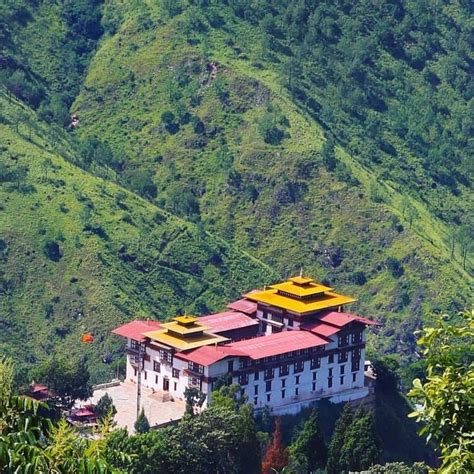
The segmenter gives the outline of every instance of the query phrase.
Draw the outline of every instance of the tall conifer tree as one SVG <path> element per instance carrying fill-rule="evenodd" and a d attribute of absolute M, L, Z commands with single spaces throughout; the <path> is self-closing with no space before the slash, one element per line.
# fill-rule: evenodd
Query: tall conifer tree
<path fill-rule="evenodd" d="M 275 428 L 271 442 L 266 452 L 262 462 L 262 474 L 273 474 L 275 470 L 279 471 L 288 465 L 289 460 L 288 451 L 283 442 L 283 439 L 281 425 L 281 419 L 277 417 L 275 424 Z"/>
<path fill-rule="evenodd" d="M 345 434 L 344 444 L 340 453 L 340 466 L 342 471 L 362 471 L 368 469 L 371 465 L 381 461 L 379 460 L 381 449 L 380 442 L 375 429 L 373 412 L 365 412 L 361 407 L 355 414 L 352 422 Z"/>
<path fill-rule="evenodd" d="M 340 455 L 342 449 L 344 445 L 345 437 L 347 431 L 353 419 L 353 413 L 349 404 L 346 404 L 342 413 L 335 425 L 329 446 L 327 468 L 328 474 L 338 474 L 341 472 Z"/>
<path fill-rule="evenodd" d="M 327 459 L 327 450 L 322 431 L 318 422 L 317 411 L 313 410 L 304 425 L 302 430 L 295 441 L 290 448 L 290 454 L 293 459 L 307 471 L 311 472 L 317 469 L 324 469 Z"/>

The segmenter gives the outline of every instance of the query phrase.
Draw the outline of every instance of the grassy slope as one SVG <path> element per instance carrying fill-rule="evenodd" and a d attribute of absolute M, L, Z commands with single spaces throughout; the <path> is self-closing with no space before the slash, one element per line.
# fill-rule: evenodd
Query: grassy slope
<path fill-rule="evenodd" d="M 90 175 L 64 159 L 59 153 L 68 155 L 67 142 L 63 141 L 53 148 L 49 143 L 48 129 L 38 122 L 31 111 L 23 109 L 32 122 L 33 128 L 30 141 L 27 125 L 20 124 L 19 133 L 15 133 L 14 117 L 21 105 L 15 101 L 8 103 L 3 93 L 0 97 L 1 112 L 0 133 L 3 137 L 0 161 L 12 170 L 24 164 L 29 168 L 26 183 L 34 188 L 17 190 L 15 183 L 4 183 L 0 189 L 0 217 L 1 239 L 7 245 L 2 254 L 0 352 L 13 355 L 18 361 L 31 363 L 56 351 L 89 354 L 93 360 L 95 377 L 105 376 L 106 366 L 99 366 L 98 359 L 106 353 L 115 351 L 118 342 L 110 338 L 110 329 L 124 321 L 136 317 L 150 317 L 162 319 L 184 310 L 201 312 L 218 309 L 228 300 L 242 292 L 275 277 L 268 267 L 197 227 L 160 210 L 150 203 L 115 185 Z M 48 238 L 59 242 L 63 255 L 57 263 L 50 260 L 43 253 L 43 244 Z M 93 331 L 97 342 L 88 347 L 78 343 L 81 331 Z M 45 170 L 41 163 L 48 158 L 54 163 Z M 96 231 L 84 231 L 86 225 Z"/>
<path fill-rule="evenodd" d="M 413 331 L 430 312 L 454 309 L 462 305 L 467 291 L 467 280 L 458 260 L 452 261 L 447 252 L 443 226 L 419 203 L 415 203 L 422 218 L 410 229 L 398 207 L 402 197 L 387 184 L 383 184 L 385 204 L 373 204 L 369 190 L 379 180 L 339 148 L 338 154 L 361 184 L 354 187 L 342 176 L 327 172 L 322 165 L 319 153 L 324 139 L 324 132 L 288 99 L 279 83 L 279 73 L 259 58 L 257 32 L 250 27 L 238 24 L 229 26 L 233 31 L 212 30 L 205 43 L 200 37 L 187 41 L 179 26 L 183 14 L 167 22 L 152 5 L 149 10 L 126 12 L 117 34 L 104 39 L 91 65 L 81 94 L 73 107 L 81 118 L 80 135 L 96 134 L 109 142 L 116 151 L 123 151 L 129 156 L 129 165 L 152 170 L 163 202 L 170 206 L 170 189 L 190 189 L 198 196 L 204 224 L 270 264 L 285 276 L 304 267 L 305 271 L 359 297 L 357 309 L 386 323 L 381 331 L 386 337 L 373 340 L 375 347 L 392 351 L 413 352 Z M 275 147 L 264 143 L 258 131 L 258 123 L 270 102 L 279 108 L 289 121 L 288 138 Z M 177 134 L 169 134 L 160 123 L 161 112 L 179 108 L 173 96 L 177 89 L 182 98 L 178 102 L 205 123 L 205 137 L 194 132 L 191 124 L 183 125 Z M 218 74 L 223 80 L 228 96 L 222 101 L 205 68 L 210 59 L 218 62 Z M 402 277 L 394 278 L 384 264 L 389 255 L 401 261 L 405 271 Z M 351 283 L 354 271 L 363 271 L 368 281 L 362 288 Z M 298 198 L 287 198 L 289 185 L 296 186 Z M 236 185 L 229 177 L 236 170 L 242 181 Z M 342 262 L 336 265 L 333 256 L 340 251 Z M 230 35 L 236 43 L 228 46 Z"/>

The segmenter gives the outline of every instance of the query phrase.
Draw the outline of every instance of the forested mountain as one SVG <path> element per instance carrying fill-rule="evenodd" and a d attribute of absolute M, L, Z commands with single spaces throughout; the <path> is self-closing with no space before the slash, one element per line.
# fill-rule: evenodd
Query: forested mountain
<path fill-rule="evenodd" d="M 183 310 L 201 313 L 218 308 L 227 298 L 300 270 L 359 298 L 354 309 L 384 324 L 369 344 L 378 351 L 397 352 L 409 361 L 415 350 L 413 332 L 434 313 L 455 312 L 466 305 L 472 276 L 469 167 L 472 162 L 472 38 L 469 27 L 470 2 L 344 1 L 177 1 L 126 2 L 90 0 L 55 2 L 29 2 L 16 0 L 0 7 L 1 82 L 5 85 L 1 100 L 2 162 L 1 233 L 4 264 L 2 276 L 2 346 L 21 359 L 33 361 L 62 341 L 61 347 L 75 347 L 81 330 L 94 331 L 102 340 L 114 323 L 138 315 L 162 318 Z M 96 360 L 114 347 L 94 345 Z M 27 338 L 29 351 L 18 355 L 18 345 Z M 78 126 L 69 126 L 71 114 L 77 114 Z"/>

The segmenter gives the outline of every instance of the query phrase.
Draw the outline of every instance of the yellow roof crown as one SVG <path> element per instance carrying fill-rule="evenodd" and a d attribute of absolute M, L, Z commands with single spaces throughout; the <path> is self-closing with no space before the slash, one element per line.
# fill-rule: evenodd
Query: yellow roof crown
<path fill-rule="evenodd" d="M 198 319 L 196 316 L 186 315 L 180 315 L 182 316 L 177 316 L 173 318 L 172 319 L 177 322 L 185 325 L 194 323 L 199 320 Z"/>
<path fill-rule="evenodd" d="M 332 288 L 316 283 L 312 278 L 300 276 L 290 278 L 288 281 L 272 285 L 267 290 L 246 294 L 245 297 L 251 300 L 301 314 L 319 311 L 328 308 L 332 308 L 356 301 L 354 298 L 336 293 L 331 291 Z"/>

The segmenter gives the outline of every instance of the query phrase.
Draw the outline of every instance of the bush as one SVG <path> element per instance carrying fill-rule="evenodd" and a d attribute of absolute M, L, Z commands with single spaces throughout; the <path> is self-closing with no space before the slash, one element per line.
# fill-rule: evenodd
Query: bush
<path fill-rule="evenodd" d="M 142 196 L 154 199 L 157 195 L 157 188 L 153 181 L 153 176 L 151 171 L 145 170 L 131 170 L 126 173 L 125 177 L 133 189 L 138 192 Z"/>
<path fill-rule="evenodd" d="M 351 279 L 355 285 L 364 285 L 367 281 L 366 277 L 364 273 L 364 272 L 359 271 L 352 273 Z"/>
<path fill-rule="evenodd" d="M 404 273 L 404 270 L 401 264 L 397 259 L 393 257 L 389 257 L 386 262 L 386 265 L 388 269 L 391 273 L 393 277 L 397 278 L 401 277 Z"/>
<path fill-rule="evenodd" d="M 53 240 L 49 240 L 44 243 L 43 248 L 44 254 L 51 260 L 55 262 L 57 262 L 61 259 L 62 255 L 63 255 L 58 243 Z"/>
<path fill-rule="evenodd" d="M 103 418 L 109 414 L 109 413 L 113 416 L 118 412 L 113 404 L 113 399 L 106 393 L 98 400 L 96 407 L 95 405 L 94 411 L 98 418 Z"/>
<path fill-rule="evenodd" d="M 148 420 L 144 412 L 143 407 L 142 410 L 139 415 L 134 425 L 134 428 L 137 433 L 146 433 L 150 431 L 150 425 Z"/>

